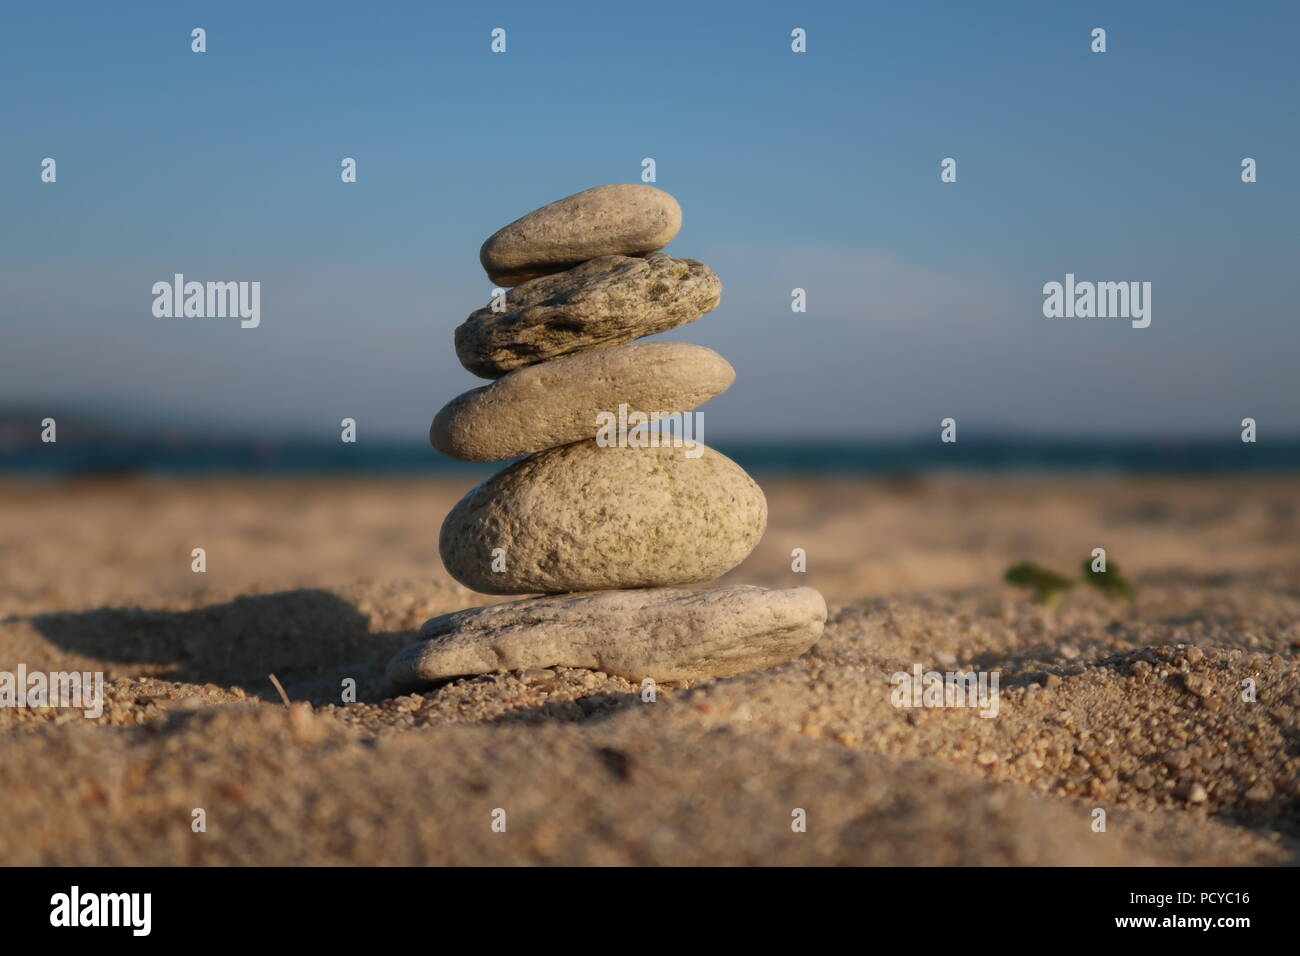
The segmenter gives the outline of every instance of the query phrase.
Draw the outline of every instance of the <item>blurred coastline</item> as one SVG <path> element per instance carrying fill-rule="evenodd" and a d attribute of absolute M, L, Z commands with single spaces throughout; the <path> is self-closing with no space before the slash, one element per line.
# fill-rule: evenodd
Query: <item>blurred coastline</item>
<path fill-rule="evenodd" d="M 1223 438 L 1154 436 L 1149 438 L 1054 437 L 1028 433 L 961 431 L 958 442 L 941 443 L 937 431 L 930 437 L 843 440 L 753 439 L 721 440 L 709 443 L 757 476 L 802 478 L 891 477 L 948 472 L 986 474 L 1002 473 L 1204 475 L 1300 473 L 1300 435 L 1244 443 L 1231 431 Z M 10 414 L 0 409 L 0 475 L 24 478 L 53 478 L 150 475 L 164 476 L 367 477 L 429 475 L 472 478 L 489 474 L 504 466 L 499 462 L 479 464 L 454 461 L 434 450 L 427 442 L 367 439 L 352 443 L 318 435 L 260 435 L 242 431 L 141 424 L 125 426 L 83 415 L 56 414 L 57 442 L 41 441 L 41 414 Z"/>

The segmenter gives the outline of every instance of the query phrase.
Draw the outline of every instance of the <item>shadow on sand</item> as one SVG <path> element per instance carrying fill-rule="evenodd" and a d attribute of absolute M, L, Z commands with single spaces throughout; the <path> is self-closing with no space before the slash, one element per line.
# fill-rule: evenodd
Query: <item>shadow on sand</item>
<path fill-rule="evenodd" d="M 279 699 L 267 675 L 275 673 L 292 699 L 320 704 L 340 702 L 343 679 L 356 679 L 358 700 L 377 700 L 387 696 L 383 678 L 385 663 L 400 647 L 418 638 L 416 632 L 371 633 L 368 618 L 349 602 L 326 590 L 306 589 L 240 598 L 194 610 L 178 612 L 132 608 L 106 608 L 85 612 L 38 615 L 29 619 L 44 637 L 66 651 L 105 662 L 108 677 L 146 673 L 173 681 L 241 687 L 250 696 Z"/>

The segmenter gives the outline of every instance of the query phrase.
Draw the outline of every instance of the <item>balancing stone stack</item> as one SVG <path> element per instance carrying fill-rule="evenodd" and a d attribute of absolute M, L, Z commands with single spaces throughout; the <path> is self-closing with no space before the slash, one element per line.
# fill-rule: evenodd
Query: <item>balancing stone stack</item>
<path fill-rule="evenodd" d="M 611 441 L 597 429 L 625 406 L 629 413 L 685 414 L 727 390 L 736 376 L 730 364 L 710 349 L 690 344 L 632 341 L 697 320 L 720 301 L 721 283 L 707 265 L 658 253 L 679 231 L 682 211 L 672 196 L 645 184 L 598 186 L 538 209 L 497 232 L 481 247 L 480 260 L 493 282 L 510 290 L 470 316 L 455 332 L 456 353 L 467 370 L 495 382 L 454 398 L 436 417 L 429 433 L 434 447 L 459 460 L 482 462 L 524 457 L 468 493 L 444 520 L 440 542 L 442 560 L 453 578 L 479 593 L 545 595 L 443 615 L 424 624 L 419 641 L 397 654 L 387 668 L 395 690 L 413 690 L 440 679 L 490 672 L 556 666 L 591 668 L 639 682 L 731 675 L 780 663 L 807 651 L 821 635 L 827 612 L 822 595 L 808 587 L 771 590 L 747 585 L 688 591 L 678 586 L 711 580 L 734 568 L 754 549 L 766 527 L 764 493 L 738 465 L 712 449 L 631 440 L 635 426 Z"/>

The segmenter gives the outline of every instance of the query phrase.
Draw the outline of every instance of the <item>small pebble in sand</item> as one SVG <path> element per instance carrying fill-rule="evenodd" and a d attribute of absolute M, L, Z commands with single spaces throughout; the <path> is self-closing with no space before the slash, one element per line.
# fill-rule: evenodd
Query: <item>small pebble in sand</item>
<path fill-rule="evenodd" d="M 1273 796 L 1273 788 L 1266 782 L 1261 781 L 1250 788 L 1244 795 L 1246 800 L 1255 803 L 1263 803 L 1269 801 Z"/>
<path fill-rule="evenodd" d="M 1191 758 L 1189 754 L 1186 750 L 1176 750 L 1165 753 L 1162 759 L 1166 766 L 1173 770 L 1180 770 L 1185 769 L 1191 764 Z"/>

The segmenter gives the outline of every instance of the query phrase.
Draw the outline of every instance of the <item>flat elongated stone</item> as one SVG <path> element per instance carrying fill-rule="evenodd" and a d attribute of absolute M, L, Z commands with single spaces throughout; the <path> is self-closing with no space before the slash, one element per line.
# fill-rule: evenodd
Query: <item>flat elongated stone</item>
<path fill-rule="evenodd" d="M 468 587 L 489 594 L 549 593 L 687 584 L 710 580 L 738 565 L 756 545 L 765 529 L 767 510 L 762 490 L 741 468 L 725 456 L 705 446 L 644 448 L 599 446 L 593 439 L 543 451 L 513 464 L 469 492 L 446 517 L 440 535 L 440 554 L 450 575 Z"/>
<path fill-rule="evenodd" d="M 655 253 L 643 258 L 607 256 L 591 260 L 569 270 L 527 282 L 506 294 L 504 311 L 497 312 L 489 305 L 474 312 L 455 331 L 455 349 L 464 368 L 481 377 L 496 378 L 513 370 L 572 353 L 609 346 L 672 329 L 695 320 L 718 305 L 722 282 L 704 263 Z"/>
<path fill-rule="evenodd" d="M 461 394 L 437 413 L 430 430 L 431 444 L 443 453 L 460 460 L 484 462 L 512 458 L 596 436 L 598 413 L 617 415 L 620 403 L 637 412 L 686 413 L 726 391 L 736 377 L 732 365 L 711 349 L 679 342 L 630 343 L 567 356 L 514 371 L 492 384 Z"/>
<path fill-rule="evenodd" d="M 444 678 L 501 671 L 562 666 L 589 668 L 633 680 L 674 680 L 727 676 L 776 665 L 806 652 L 820 638 L 828 611 L 819 592 L 806 587 L 772 590 L 750 586 L 733 586 L 700 591 L 660 588 L 540 597 L 456 612 L 429 620 L 421 630 L 421 640 L 403 649 L 387 664 L 387 679 L 398 691 L 414 689 Z"/>
<path fill-rule="evenodd" d="M 674 239 L 681 226 L 682 212 L 674 197 L 652 186 L 641 184 L 614 184 L 595 187 L 557 201 L 532 212 L 498 231 L 481 246 L 480 261 L 494 283 L 510 287 L 536 277 L 566 270 L 590 259 L 611 255 L 639 255 L 661 249 Z"/>

